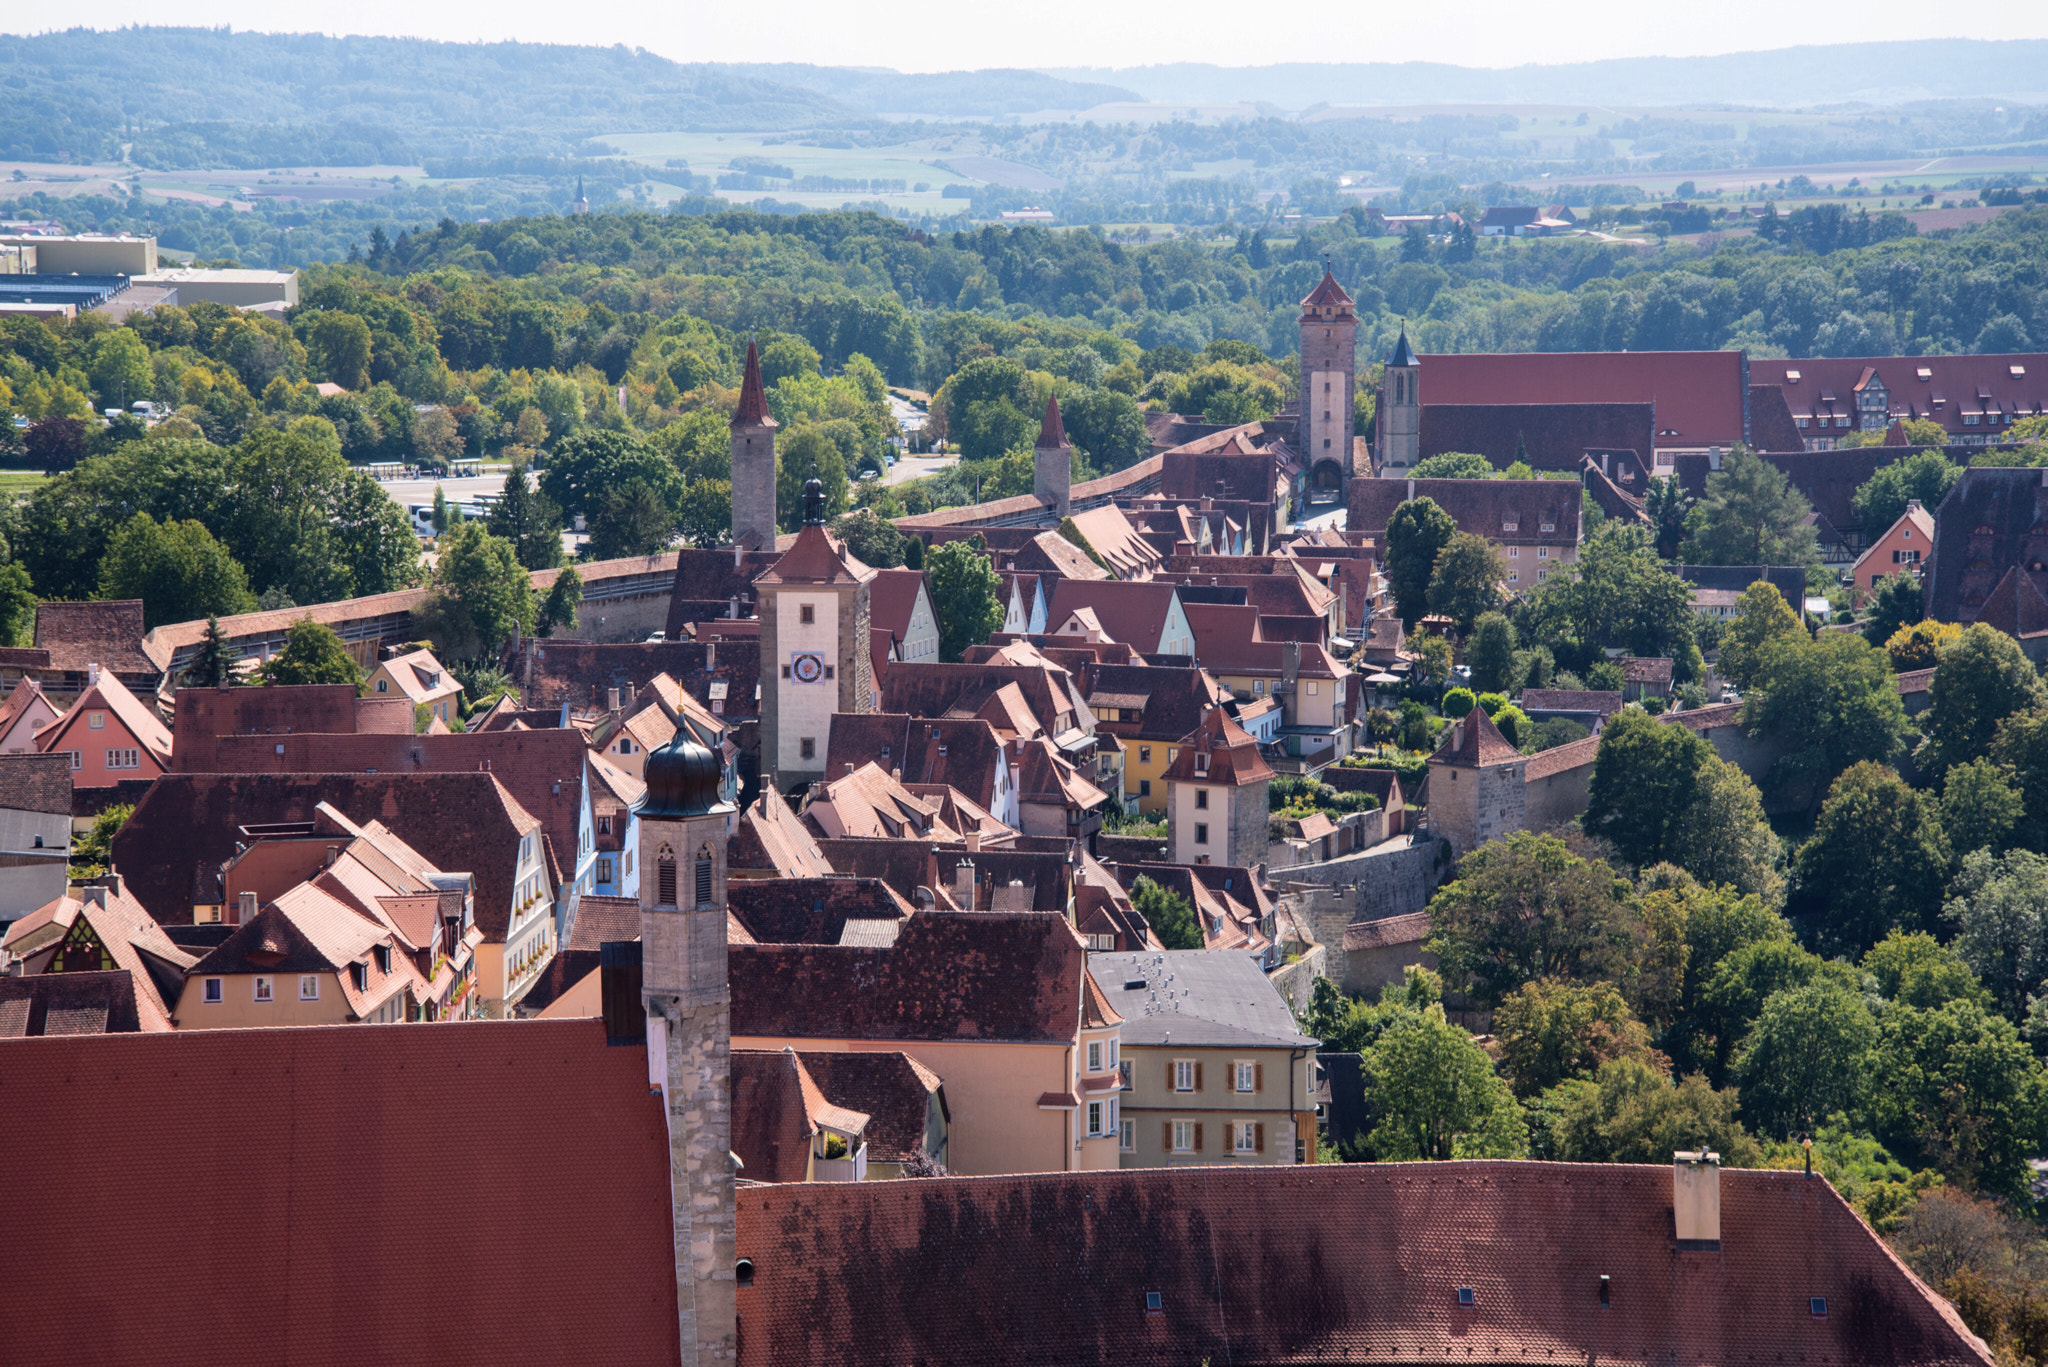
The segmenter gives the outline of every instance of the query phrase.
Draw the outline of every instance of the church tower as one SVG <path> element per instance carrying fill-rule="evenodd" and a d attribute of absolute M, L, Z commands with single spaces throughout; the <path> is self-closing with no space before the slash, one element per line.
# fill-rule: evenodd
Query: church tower
<path fill-rule="evenodd" d="M 1300 334 L 1300 416 L 1301 454 L 1315 485 L 1330 481 L 1339 487 L 1355 473 L 1352 462 L 1356 365 L 1355 354 L 1357 319 L 1353 300 L 1336 282 L 1326 259 L 1323 279 L 1301 305 Z M 1334 461 L 1338 470 L 1317 480 L 1318 467 Z"/>
<path fill-rule="evenodd" d="M 765 783 L 771 774 L 782 791 L 823 777 L 833 714 L 875 711 L 870 631 L 870 585 L 876 573 L 850 554 L 825 528 L 823 486 L 814 478 L 804 485 L 805 521 L 790 549 L 755 581 L 760 624 L 762 682 L 760 767 Z"/>
<path fill-rule="evenodd" d="M 1057 518 L 1064 520 L 1071 512 L 1070 495 L 1072 448 L 1065 435 L 1056 395 L 1049 398 L 1040 433 L 1034 448 L 1034 494 L 1042 502 L 1049 504 Z"/>
<path fill-rule="evenodd" d="M 648 754 L 644 770 L 646 791 L 637 809 L 642 875 L 640 886 L 641 995 L 646 1014 L 650 1079 L 662 1088 L 667 1119 L 681 1355 L 685 1367 L 733 1363 L 737 1355 L 735 1226 L 735 1178 L 731 1156 L 730 999 L 727 978 L 726 850 L 735 809 L 722 798 L 720 758 L 681 731 L 669 744 Z"/>
<path fill-rule="evenodd" d="M 1419 361 L 1406 338 L 1404 326 L 1393 351 L 1384 366 L 1382 388 L 1375 426 L 1379 474 L 1386 477 L 1404 477 L 1419 461 Z"/>
<path fill-rule="evenodd" d="M 775 442 L 776 422 L 768 411 L 755 341 L 749 339 L 739 403 L 730 424 L 732 481 L 732 534 L 735 547 L 771 552 L 776 543 L 777 456 Z"/>

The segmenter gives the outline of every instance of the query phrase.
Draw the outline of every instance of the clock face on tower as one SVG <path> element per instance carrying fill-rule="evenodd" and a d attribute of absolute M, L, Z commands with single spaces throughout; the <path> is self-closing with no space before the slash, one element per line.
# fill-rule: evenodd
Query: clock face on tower
<path fill-rule="evenodd" d="M 800 652 L 792 654 L 791 673 L 795 681 L 806 684 L 818 683 L 824 678 L 825 668 L 823 657 L 819 654 L 811 652 Z"/>

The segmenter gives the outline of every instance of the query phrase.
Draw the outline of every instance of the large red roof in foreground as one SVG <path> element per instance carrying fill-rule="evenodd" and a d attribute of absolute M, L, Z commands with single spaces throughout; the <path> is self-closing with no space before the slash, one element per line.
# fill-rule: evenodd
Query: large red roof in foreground
<path fill-rule="evenodd" d="M 1745 396 L 1742 353 L 1734 351 L 1660 352 L 1429 354 L 1421 359 L 1419 390 L 1423 405 L 1654 403 L 1658 447 L 1727 446 L 1744 440 L 1743 408 Z"/>
<path fill-rule="evenodd" d="M 150 1367 L 363 1364 L 677 1364 L 677 1323 L 664 1122 L 659 1096 L 649 1096 L 644 1049 L 607 1047 L 599 1019 L 119 1035 L 25 1039 L 0 1042 L 0 1110 L 15 1171 L 40 1175 L 11 1185 L 0 1269 L 12 1307 L 0 1356 L 10 1367 L 151 1363 Z"/>
<path fill-rule="evenodd" d="M 606 1048 L 602 1022 L 585 1019 L 0 1040 L 0 1106 L 16 1167 L 0 1261 L 12 1309 L 0 1357 L 9 1367 L 220 1364 L 677 1364 L 679 1360 L 664 1126 L 639 1047 Z M 741 1367 L 1276 1362 L 1763 1364 L 1990 1367 L 1991 1356 L 1821 1181 L 1793 1172 L 1724 1172 L 1720 1249 L 1682 1252 L 1674 1242 L 1670 1167 L 1471 1162 L 1181 1169 L 741 1188 L 735 1251 L 757 1270 L 738 1298 Z"/>

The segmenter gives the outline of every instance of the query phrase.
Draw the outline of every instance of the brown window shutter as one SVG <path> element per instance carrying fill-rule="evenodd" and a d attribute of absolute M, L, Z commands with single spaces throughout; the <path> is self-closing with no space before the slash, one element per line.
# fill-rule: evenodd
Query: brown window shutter
<path fill-rule="evenodd" d="M 1173 1151 L 1173 1125 L 1171 1121 L 1163 1122 L 1163 1150 L 1169 1153 Z"/>
<path fill-rule="evenodd" d="M 1176 1066 L 1174 1060 L 1168 1059 L 1165 1064 L 1167 1089 L 1170 1091 L 1175 1089 L 1177 1080 L 1176 1075 Z"/>
<path fill-rule="evenodd" d="M 1204 1126 L 1202 1122 L 1196 1122 L 1194 1128 L 1194 1141 L 1193 1148 L 1195 1152 L 1201 1152 L 1203 1148 L 1203 1138 Z"/>
<path fill-rule="evenodd" d="M 1198 1060 L 1195 1064 L 1194 1073 L 1194 1089 L 1199 1092 L 1203 1089 L 1203 1066 L 1202 1062 Z"/>
<path fill-rule="evenodd" d="M 1254 1092 L 1263 1092 L 1263 1062 L 1254 1064 Z"/>
<path fill-rule="evenodd" d="M 1254 1147 L 1256 1152 L 1265 1153 L 1265 1128 L 1263 1122 L 1257 1122 L 1254 1127 L 1255 1132 L 1254 1136 L 1255 1142 Z"/>

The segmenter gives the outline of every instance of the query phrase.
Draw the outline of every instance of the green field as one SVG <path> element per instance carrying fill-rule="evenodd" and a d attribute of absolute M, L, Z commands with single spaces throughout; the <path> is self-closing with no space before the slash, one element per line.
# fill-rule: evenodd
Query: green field
<path fill-rule="evenodd" d="M 42 473 L 17 470 L 0 470 L 0 497 L 21 497 L 48 481 L 49 477 Z"/>

